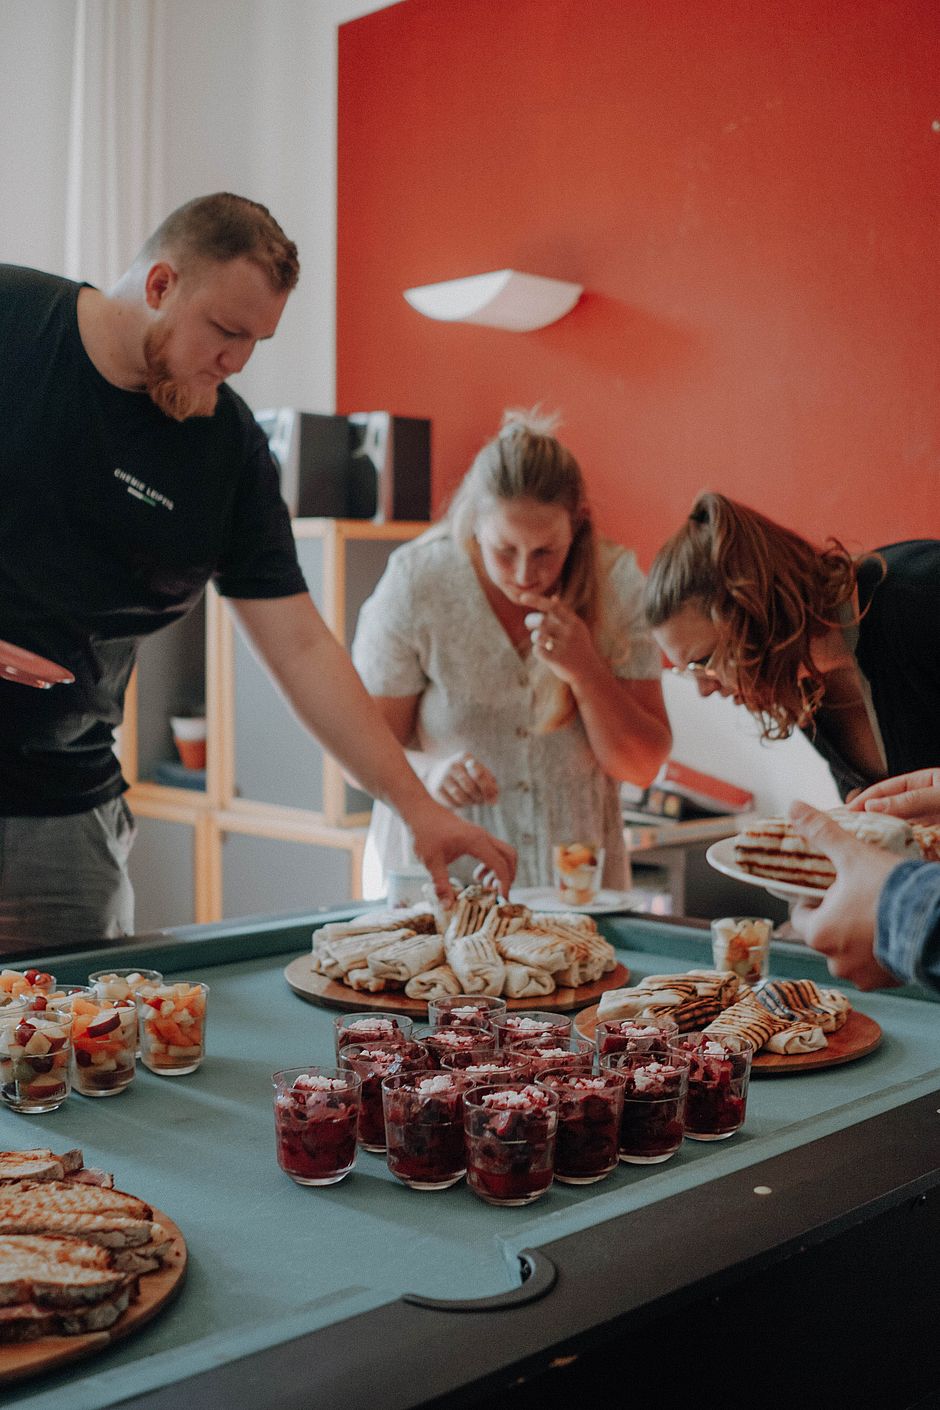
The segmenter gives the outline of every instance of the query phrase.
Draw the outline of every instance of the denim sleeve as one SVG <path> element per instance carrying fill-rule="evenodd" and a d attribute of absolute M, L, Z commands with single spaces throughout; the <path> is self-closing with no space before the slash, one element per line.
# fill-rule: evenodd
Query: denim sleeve
<path fill-rule="evenodd" d="M 919 862 L 903 862 L 889 874 L 879 898 L 875 952 L 875 958 L 900 979 L 918 982 L 940 993 L 940 864 Z"/>

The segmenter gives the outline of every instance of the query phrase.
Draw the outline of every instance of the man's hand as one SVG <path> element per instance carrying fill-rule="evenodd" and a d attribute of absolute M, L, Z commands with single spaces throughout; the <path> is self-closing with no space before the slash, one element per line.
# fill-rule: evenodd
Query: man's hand
<path fill-rule="evenodd" d="M 799 902 L 793 909 L 791 921 L 795 931 L 808 945 L 826 955 L 830 973 L 837 977 L 847 979 L 863 990 L 894 986 L 899 982 L 876 962 L 873 951 L 878 902 L 882 887 L 888 875 L 899 863 L 898 857 L 877 846 L 859 841 L 824 814 L 800 801 L 795 801 L 789 811 L 789 820 L 807 842 L 830 858 L 836 868 L 837 876 L 820 903 Z"/>
<path fill-rule="evenodd" d="M 448 864 L 464 854 L 475 857 L 492 876 L 501 895 L 508 898 L 516 867 L 516 851 L 510 844 L 492 836 L 480 827 L 456 816 L 452 811 L 429 798 L 427 804 L 410 810 L 407 822 L 410 827 L 415 854 L 430 873 L 438 898 L 447 904 L 454 898 L 448 875 Z"/>
<path fill-rule="evenodd" d="M 931 825 L 940 824 L 940 768 L 927 768 L 884 780 L 849 796 L 849 805 L 853 810 L 886 813 L 912 823 Z"/>
<path fill-rule="evenodd" d="M 436 800 L 452 808 L 458 808 L 495 802 L 499 795 L 499 786 L 492 772 L 473 755 L 465 751 L 460 751 L 435 763 L 425 777 L 426 788 Z"/>

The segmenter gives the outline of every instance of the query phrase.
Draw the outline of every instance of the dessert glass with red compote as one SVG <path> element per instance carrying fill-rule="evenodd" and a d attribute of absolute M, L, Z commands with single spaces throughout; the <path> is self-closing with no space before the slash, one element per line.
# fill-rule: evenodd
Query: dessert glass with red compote
<path fill-rule="evenodd" d="M 606 1068 L 596 1075 L 587 1070 L 555 1069 L 541 1073 L 537 1082 L 556 1093 L 559 1099 L 558 1125 L 555 1160 L 555 1178 L 564 1183 L 579 1185 L 594 1183 L 604 1178 L 617 1167 L 620 1129 L 626 1080 L 623 1073 Z"/>
<path fill-rule="evenodd" d="M 467 1180 L 469 1188 L 483 1200 L 495 1205 L 526 1205 L 544 1195 L 552 1184 L 559 1104 L 558 1094 L 531 1083 L 513 1082 L 496 1085 L 488 1084 L 469 1088 L 464 1095 L 465 1129 L 467 1148 Z"/>
<path fill-rule="evenodd" d="M 420 1190 L 437 1190 L 450 1187 L 463 1177 L 466 1167 L 463 1115 L 463 1095 L 469 1084 L 461 1073 L 434 1071 L 393 1076 L 383 1079 L 382 1089 L 387 1141 L 387 1164 L 392 1174 L 409 1187 Z"/>
<path fill-rule="evenodd" d="M 507 1060 L 517 1063 L 526 1080 L 537 1081 L 542 1073 L 554 1069 L 568 1069 L 587 1073 L 593 1069 L 594 1057 L 594 1044 L 588 1040 L 572 1035 L 566 1042 L 560 1042 L 542 1037 L 518 1040 L 503 1052 Z"/>
<path fill-rule="evenodd" d="M 550 1040 L 552 1045 L 566 1045 L 572 1029 L 572 1021 L 570 1016 L 542 1011 L 527 1010 L 508 1013 L 494 1021 L 498 1049 L 514 1046 L 518 1041 L 541 1037 Z"/>
<path fill-rule="evenodd" d="M 341 1047 L 354 1043 L 363 1046 L 379 1045 L 385 1042 L 410 1039 L 414 1022 L 406 1016 L 387 1012 L 374 1011 L 357 1013 L 345 1013 L 334 1019 L 334 1048 L 338 1063 Z"/>
<path fill-rule="evenodd" d="M 625 1078 L 624 1097 L 619 1140 L 619 1160 L 631 1164 L 653 1164 L 665 1162 L 680 1149 L 683 1140 L 689 1064 L 687 1056 L 671 1048 L 665 1058 L 646 1052 L 625 1052 L 612 1057 L 612 1070 L 622 1073 Z"/>
<path fill-rule="evenodd" d="M 690 1060 L 688 1099 L 685 1118 L 685 1133 L 691 1140 L 714 1141 L 726 1139 L 734 1134 L 744 1122 L 753 1050 L 738 1037 L 712 1035 L 705 1031 L 685 1034 L 678 1040 L 677 1049 L 686 1053 Z"/>
<path fill-rule="evenodd" d="M 381 1083 L 385 1077 L 405 1072 L 428 1071 L 432 1065 L 430 1055 L 425 1045 L 408 1039 L 367 1045 L 347 1043 L 340 1051 L 339 1066 L 357 1072 L 361 1082 L 361 1094 L 358 1139 L 363 1149 L 373 1152 L 385 1152 L 386 1138 Z"/>
<path fill-rule="evenodd" d="M 428 1022 L 432 1028 L 445 1027 L 475 1027 L 490 1029 L 495 1019 L 507 1012 L 507 1001 L 503 998 L 484 995 L 452 995 L 428 1002 Z"/>
<path fill-rule="evenodd" d="M 609 1055 L 625 1051 L 629 1048 L 634 1051 L 645 1051 L 664 1057 L 669 1046 L 674 1043 L 678 1035 L 678 1023 L 665 1017 L 646 1020 L 604 1020 L 597 1023 L 595 1031 L 595 1044 L 601 1066 L 613 1065 L 607 1061 Z"/>
<path fill-rule="evenodd" d="M 477 1057 L 482 1053 L 493 1054 L 497 1045 L 495 1035 L 492 1031 L 476 1027 L 460 1028 L 452 1025 L 429 1030 L 419 1030 L 417 1036 L 429 1051 L 433 1065 L 440 1070 L 443 1056 L 457 1052 L 473 1052 Z"/>
<path fill-rule="evenodd" d="M 343 1179 L 353 1167 L 356 1156 L 361 1080 L 352 1070 L 318 1066 L 277 1071 L 273 1075 L 275 1124 L 277 1157 L 280 1168 L 299 1184 L 309 1186 L 332 1185 Z"/>
<path fill-rule="evenodd" d="M 460 1072 L 473 1085 L 502 1083 L 520 1080 L 519 1073 L 526 1069 L 513 1062 L 501 1060 L 500 1055 L 476 1050 L 467 1050 L 443 1055 L 441 1059 L 441 1071 Z"/>

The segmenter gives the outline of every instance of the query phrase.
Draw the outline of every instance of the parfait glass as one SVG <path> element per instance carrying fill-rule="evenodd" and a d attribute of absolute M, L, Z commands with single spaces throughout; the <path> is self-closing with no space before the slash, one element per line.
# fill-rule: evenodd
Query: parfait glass
<path fill-rule="evenodd" d="M 342 1048 L 348 1044 L 366 1046 L 411 1038 L 413 1023 L 408 1016 L 374 1010 L 370 1012 L 343 1013 L 334 1020 L 334 1045 L 337 1063 Z"/>
<path fill-rule="evenodd" d="M 437 1071 L 389 1076 L 381 1082 L 387 1144 L 387 1164 L 392 1174 L 403 1183 L 416 1190 L 437 1190 L 450 1187 L 462 1178 L 466 1169 L 464 1130 L 463 1095 L 469 1084 L 461 1073 Z"/>
<path fill-rule="evenodd" d="M 358 1074 L 350 1070 L 319 1066 L 276 1071 L 273 1076 L 276 1145 L 278 1164 L 298 1185 L 320 1186 L 338 1183 L 349 1173 L 355 1163 L 361 1084 Z"/>
<path fill-rule="evenodd" d="M 608 1176 L 618 1165 L 619 1139 L 626 1081 L 624 1074 L 608 1068 L 596 1075 L 590 1072 L 567 1069 L 546 1071 L 539 1076 L 538 1083 L 556 1093 L 559 1099 L 558 1125 L 555 1161 L 555 1178 L 564 1183 L 579 1185 L 594 1183 Z"/>
<path fill-rule="evenodd" d="M 518 1066 L 521 1078 L 531 1081 L 537 1081 L 542 1073 L 554 1069 L 562 1069 L 590 1073 L 593 1067 L 595 1051 L 591 1041 L 572 1034 L 566 1042 L 559 1042 L 543 1036 L 517 1040 L 502 1053 L 506 1059 Z"/>
<path fill-rule="evenodd" d="M 675 1020 L 663 1016 L 646 1020 L 623 1019 L 603 1020 L 597 1023 L 595 1031 L 595 1042 L 599 1061 L 602 1066 L 615 1065 L 609 1061 L 610 1057 L 629 1049 L 633 1051 L 647 1051 L 658 1056 L 664 1056 L 678 1036 L 678 1025 Z"/>
<path fill-rule="evenodd" d="M 690 1060 L 688 1099 L 685 1121 L 685 1133 L 691 1140 L 714 1141 L 727 1139 L 740 1129 L 744 1122 L 753 1051 L 745 1041 L 736 1037 L 696 1032 L 683 1035 L 678 1044 L 678 1050 L 685 1052 Z"/>
<path fill-rule="evenodd" d="M 619 1159 L 628 1164 L 660 1164 L 671 1158 L 682 1146 L 688 1086 L 689 1057 L 672 1047 L 665 1057 L 641 1051 L 627 1051 L 610 1056 L 614 1069 L 625 1077 L 624 1095 L 619 1144 Z"/>
<path fill-rule="evenodd" d="M 459 994 L 428 1001 L 428 1023 L 432 1028 L 445 1027 L 469 1027 L 490 1028 L 495 1020 L 507 1012 L 507 1001 L 503 998 L 484 995 L 471 995 Z"/>
<path fill-rule="evenodd" d="M 521 1082 L 473 1086 L 464 1093 L 465 1130 L 467 1147 L 467 1184 L 474 1194 L 490 1204 L 517 1206 L 526 1205 L 543 1196 L 552 1184 L 559 1104 L 558 1095 L 544 1087 Z"/>
<path fill-rule="evenodd" d="M 411 1072 L 428 1071 L 432 1065 L 430 1054 L 424 1044 L 408 1039 L 400 1039 L 365 1045 L 346 1043 L 340 1051 L 339 1067 L 357 1072 L 361 1082 L 361 1100 L 359 1117 L 358 1140 L 363 1149 L 372 1152 L 384 1152 L 386 1148 L 386 1134 L 381 1083 L 385 1077 Z"/>
<path fill-rule="evenodd" d="M 472 1052 L 478 1057 L 481 1053 L 494 1054 L 496 1049 L 496 1034 L 491 1030 L 478 1027 L 445 1026 L 432 1029 L 420 1029 L 416 1035 L 427 1048 L 434 1066 L 441 1069 L 443 1056 L 460 1052 Z"/>
<path fill-rule="evenodd" d="M 522 1010 L 510 1012 L 496 1019 L 494 1025 L 497 1041 L 497 1048 L 502 1049 L 514 1046 L 518 1041 L 535 1038 L 546 1038 L 554 1045 L 567 1045 L 572 1028 L 572 1018 L 568 1015 L 548 1011 Z"/>

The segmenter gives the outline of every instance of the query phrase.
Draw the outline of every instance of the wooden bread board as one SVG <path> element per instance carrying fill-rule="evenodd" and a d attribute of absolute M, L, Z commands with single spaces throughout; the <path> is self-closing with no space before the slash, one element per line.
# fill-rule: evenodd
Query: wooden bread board
<path fill-rule="evenodd" d="M 32 1341 L 0 1343 L 0 1385 L 56 1369 L 70 1362 L 98 1353 L 139 1330 L 157 1315 L 179 1291 L 186 1272 L 187 1260 L 186 1243 L 178 1226 L 164 1214 L 154 1208 L 153 1219 L 170 1235 L 172 1247 L 165 1263 L 155 1272 L 140 1275 L 138 1297 L 109 1329 L 70 1336 L 46 1336 Z"/>
<path fill-rule="evenodd" d="M 389 990 L 376 993 L 360 992 L 315 972 L 311 965 L 311 955 L 309 951 L 289 963 L 284 970 L 285 979 L 292 990 L 306 1001 L 350 1012 L 364 1012 L 376 1010 L 426 1018 L 428 1005 L 426 1000 L 410 998 L 402 990 Z M 508 1010 L 515 1011 L 570 1012 L 593 1003 L 608 989 L 622 987 L 629 981 L 629 970 L 619 963 L 613 970 L 594 983 L 573 988 L 559 988 L 549 995 L 507 1000 Z"/>

